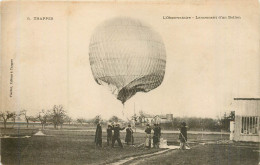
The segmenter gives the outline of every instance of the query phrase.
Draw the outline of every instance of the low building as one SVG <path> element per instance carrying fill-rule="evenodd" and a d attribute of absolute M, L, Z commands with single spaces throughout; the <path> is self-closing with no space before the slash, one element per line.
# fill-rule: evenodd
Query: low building
<path fill-rule="evenodd" d="M 153 121 L 153 117 L 154 119 L 153 115 L 145 114 L 143 114 L 141 118 L 139 119 L 141 119 L 140 122 L 144 127 L 146 124 L 151 124 Z"/>
<path fill-rule="evenodd" d="M 164 123 L 171 123 L 173 120 L 173 114 L 167 114 L 165 115 L 158 115 L 154 116 L 153 122 L 157 124 Z"/>
<path fill-rule="evenodd" d="M 141 121 L 142 125 L 145 125 L 146 123 L 153 124 L 169 123 L 171 123 L 173 119 L 173 114 L 159 115 L 157 115 L 153 116 L 155 115 L 144 114 Z"/>
<path fill-rule="evenodd" d="M 238 141 L 243 141 L 260 142 L 259 120 L 260 118 L 260 98 L 234 98 L 234 102 L 236 106 L 235 115 L 235 122 L 231 122 L 230 129 L 231 127 L 231 134 L 230 136 L 231 140 Z"/>

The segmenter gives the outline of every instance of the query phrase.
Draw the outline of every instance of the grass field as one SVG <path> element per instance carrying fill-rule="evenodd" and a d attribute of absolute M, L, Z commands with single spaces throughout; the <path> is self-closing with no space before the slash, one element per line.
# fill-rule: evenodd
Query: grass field
<path fill-rule="evenodd" d="M 104 164 L 112 162 L 119 160 L 128 156 L 133 156 L 148 153 L 155 152 L 161 149 L 156 149 L 146 150 L 141 147 L 139 148 L 135 148 L 131 146 L 124 145 L 124 149 L 120 148 L 116 145 L 115 148 L 107 147 L 106 145 L 105 134 L 103 137 L 103 147 L 101 148 L 95 147 L 94 142 L 94 132 L 80 131 L 45 130 L 44 133 L 50 136 L 33 136 L 30 138 L 1 138 L 1 156 L 3 164 Z M 19 131 L 21 135 L 33 135 L 31 134 L 38 131 L 36 130 L 28 130 L 24 129 Z M 137 145 L 143 142 L 143 134 L 136 134 L 136 138 L 135 139 Z M 18 130 L 13 130 L 13 134 L 11 130 L 10 130 L 8 131 L 12 137 L 16 136 L 15 133 Z M 121 141 L 123 141 L 124 133 L 122 133 Z"/>
<path fill-rule="evenodd" d="M 155 165 L 162 164 L 186 165 L 258 165 L 259 161 L 259 152 L 256 151 L 260 149 L 258 144 L 248 145 L 243 144 L 245 143 L 234 143 L 232 144 L 214 144 L 198 145 L 189 150 L 182 151 L 178 150 L 171 151 L 161 155 L 150 158 L 139 160 L 136 164 L 140 165 L 151 164 Z"/>
<path fill-rule="evenodd" d="M 103 133 L 103 147 L 101 148 L 95 147 L 94 142 L 94 136 L 95 132 L 86 130 L 68 129 L 58 130 L 48 129 L 43 131 L 47 136 L 32 136 L 39 129 L 6 129 L 5 131 L 1 130 L 1 134 L 7 135 L 12 137 L 16 137 L 20 136 L 21 138 L 1 138 L 1 162 L 4 164 L 27 164 L 25 165 L 34 164 L 105 164 L 114 162 L 128 157 L 142 155 L 148 153 L 152 153 L 163 149 L 144 149 L 144 147 L 135 147 L 124 145 L 123 149 L 118 147 L 112 148 L 106 146 L 106 133 Z M 151 159 L 145 159 L 145 162 L 138 160 L 140 164 L 145 164 L 150 161 L 155 164 L 189 164 L 192 160 L 200 164 L 214 164 L 214 160 L 220 158 L 225 158 L 224 155 L 229 154 L 230 156 L 231 164 L 239 162 L 237 159 L 239 153 L 240 155 L 246 163 L 247 161 L 247 157 L 242 156 L 250 152 L 240 147 L 235 148 L 235 144 L 225 146 L 220 144 L 204 145 L 198 145 L 202 142 L 215 142 L 218 140 L 224 140 L 230 137 L 227 135 L 214 135 L 188 134 L 188 137 L 193 150 L 188 150 L 183 152 L 177 151 L 171 151 L 159 156 L 155 156 L 155 160 Z M 174 133 L 164 134 L 161 136 L 168 141 L 168 144 L 174 145 L 178 145 L 178 134 Z M 134 136 L 136 146 L 144 142 L 145 133 L 135 133 Z M 256 152 L 254 152 L 248 159 L 256 162 L 257 160 Z M 121 136 L 121 140 L 124 141 L 125 134 L 122 130 Z M 26 135 L 31 136 L 30 138 L 23 138 Z M 196 156 L 200 158 L 196 160 Z M 223 162 L 225 165 L 226 161 Z"/>

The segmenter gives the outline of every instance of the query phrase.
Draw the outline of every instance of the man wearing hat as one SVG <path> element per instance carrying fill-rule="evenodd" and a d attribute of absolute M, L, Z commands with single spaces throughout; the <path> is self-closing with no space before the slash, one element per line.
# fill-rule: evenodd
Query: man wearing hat
<path fill-rule="evenodd" d="M 183 122 L 182 121 L 181 126 L 179 138 L 180 142 L 180 149 L 186 149 L 187 137 L 187 129 L 186 124 L 187 123 Z"/>
<path fill-rule="evenodd" d="M 123 146 L 120 139 L 120 130 L 124 130 L 125 128 L 126 127 L 120 128 L 120 127 L 118 123 L 116 124 L 115 125 L 112 129 L 113 131 L 114 129 L 114 134 L 112 140 L 112 147 L 114 147 L 115 140 L 116 141 L 117 141 L 119 145 L 119 146 L 123 148 Z"/>

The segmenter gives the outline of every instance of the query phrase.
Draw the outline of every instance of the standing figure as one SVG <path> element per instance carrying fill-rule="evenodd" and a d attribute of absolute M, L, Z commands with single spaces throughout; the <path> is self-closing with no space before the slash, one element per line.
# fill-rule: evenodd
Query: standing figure
<path fill-rule="evenodd" d="M 158 128 L 159 136 L 159 140 L 158 144 L 160 147 L 161 135 L 161 128 L 159 124 L 157 124 Z"/>
<path fill-rule="evenodd" d="M 129 124 L 127 129 L 126 130 L 126 136 L 125 141 L 127 144 L 128 146 L 130 141 L 133 146 L 134 142 L 133 131 L 132 129 L 130 124 Z"/>
<path fill-rule="evenodd" d="M 161 128 L 159 124 L 157 124 L 158 129 L 159 133 L 159 141 L 161 137 Z"/>
<path fill-rule="evenodd" d="M 186 124 L 187 123 L 183 122 L 181 123 L 180 136 L 179 134 L 180 143 L 180 149 L 186 149 L 187 141 L 187 131 Z"/>
<path fill-rule="evenodd" d="M 155 148 L 159 148 L 160 134 L 161 131 L 158 125 L 159 124 L 154 124 L 153 132 L 154 130 L 153 139 L 153 147 Z"/>
<path fill-rule="evenodd" d="M 107 146 L 111 145 L 110 144 L 111 141 L 112 143 L 112 127 L 109 123 L 107 130 Z"/>
<path fill-rule="evenodd" d="M 115 124 L 115 125 L 112 129 L 114 130 L 114 134 L 112 140 L 112 147 L 114 147 L 115 140 L 116 141 L 117 141 L 119 145 L 119 146 L 123 148 L 123 146 L 120 139 L 120 130 L 124 130 L 125 128 L 126 127 L 120 128 L 119 124 Z"/>
<path fill-rule="evenodd" d="M 150 148 L 151 148 L 151 128 L 149 124 L 147 124 L 147 126 L 145 130 L 146 136 L 145 147 Z"/>
<path fill-rule="evenodd" d="M 96 146 L 98 146 L 102 147 L 102 127 L 100 123 L 98 123 L 97 126 L 95 136 L 95 142 Z"/>

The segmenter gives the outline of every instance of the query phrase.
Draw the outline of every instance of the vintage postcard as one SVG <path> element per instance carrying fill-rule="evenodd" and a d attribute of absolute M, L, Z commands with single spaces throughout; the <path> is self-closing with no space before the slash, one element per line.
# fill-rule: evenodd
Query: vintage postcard
<path fill-rule="evenodd" d="M 219 0 L 133 1 L 5 1 L 1 1 L 1 9 L 0 102 L 0 129 L 1 151 L 0 164 L 147 164 L 187 164 L 191 165 L 206 164 L 222 165 L 227 164 L 259 164 L 260 142 L 260 29 L 260 8 L 258 0 Z"/>

